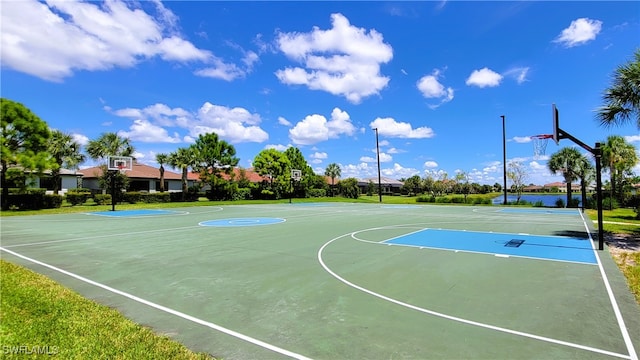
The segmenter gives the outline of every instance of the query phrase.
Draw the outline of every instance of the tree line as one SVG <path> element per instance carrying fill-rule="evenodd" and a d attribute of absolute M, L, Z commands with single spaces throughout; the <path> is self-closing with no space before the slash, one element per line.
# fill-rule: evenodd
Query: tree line
<path fill-rule="evenodd" d="M 259 183 L 253 183 L 248 180 L 245 169 L 240 169 L 238 177 L 233 171 L 239 162 L 234 146 L 219 138 L 214 132 L 199 135 L 192 145 L 179 148 L 169 154 L 161 153 L 156 155 L 160 178 L 160 193 L 165 191 L 164 184 L 165 164 L 181 171 L 182 189 L 182 201 L 189 194 L 196 194 L 205 188 L 207 197 L 213 200 L 227 200 L 243 198 L 279 199 L 287 196 L 302 197 L 340 194 L 353 197 L 357 186 L 357 179 L 345 179 L 337 188 L 334 181 L 341 176 L 340 166 L 334 162 L 326 167 L 325 175 L 331 179 L 331 184 L 327 184 L 324 176 L 315 174 L 298 148 L 290 147 L 286 150 L 264 149 L 253 160 L 253 170 L 266 179 Z M 7 201 L 10 188 L 26 189 L 30 183 L 29 178 L 50 171 L 54 194 L 58 194 L 61 182 L 60 169 L 76 170 L 89 158 L 100 163 L 103 171 L 99 181 L 101 188 L 108 189 L 112 181 L 120 189 L 126 189 L 129 181 L 125 174 L 107 172 L 106 160 L 110 156 L 122 156 L 133 157 L 135 149 L 130 140 L 115 133 L 109 132 L 89 141 L 85 148 L 69 134 L 53 129 L 23 104 L 1 97 L 0 108 L 2 135 L 2 151 L 0 175 L 2 190 L 2 209 L 7 209 Z M 195 187 L 188 188 L 188 172 L 198 173 L 199 181 Z M 300 170 L 302 176 L 299 181 L 292 181 L 291 174 L 292 169 Z"/>

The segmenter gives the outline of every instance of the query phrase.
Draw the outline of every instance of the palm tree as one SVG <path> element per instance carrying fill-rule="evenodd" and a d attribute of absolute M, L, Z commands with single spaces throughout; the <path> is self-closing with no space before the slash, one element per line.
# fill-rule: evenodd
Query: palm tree
<path fill-rule="evenodd" d="M 169 155 L 164 153 L 160 153 L 156 154 L 156 160 L 158 163 L 160 167 L 159 166 L 160 178 L 160 192 L 164 192 L 165 191 L 164 182 L 164 174 L 165 170 L 163 166 L 165 164 L 168 162 Z"/>
<path fill-rule="evenodd" d="M 58 195 L 60 180 L 60 169 L 62 168 L 77 169 L 78 165 L 85 160 L 85 156 L 80 151 L 81 145 L 73 139 L 71 135 L 62 132 L 58 130 L 52 130 L 48 145 L 48 150 L 57 165 L 54 169 L 52 169 L 51 175 L 54 186 L 53 192 Z"/>
<path fill-rule="evenodd" d="M 626 141 L 622 136 L 617 135 L 613 135 L 608 137 L 602 148 L 602 161 L 610 171 L 611 193 L 612 198 L 621 199 L 622 189 L 621 187 L 623 174 L 637 164 L 638 158 L 634 146 Z"/>
<path fill-rule="evenodd" d="M 186 194 L 188 191 L 188 168 L 194 166 L 196 160 L 195 155 L 192 148 L 179 148 L 174 152 L 170 153 L 167 160 L 169 165 L 173 166 L 172 167 L 181 169 L 182 175 L 182 193 L 181 197 L 184 202 Z"/>
<path fill-rule="evenodd" d="M 334 183 L 336 178 L 341 176 L 341 170 L 339 165 L 335 163 L 330 163 L 327 167 L 325 171 L 325 176 L 326 176 L 330 177 L 332 181 L 331 186 L 331 191 L 333 197 L 333 189 L 335 185 Z"/>
<path fill-rule="evenodd" d="M 576 163 L 575 173 L 579 177 L 580 181 L 581 190 L 582 198 L 582 208 L 585 209 L 587 203 L 586 190 L 587 185 L 593 181 L 595 174 L 595 170 L 593 165 L 590 160 L 587 156 L 582 155 Z"/>
<path fill-rule="evenodd" d="M 597 110 L 597 118 L 603 126 L 620 125 L 633 120 L 634 114 L 637 126 L 640 130 L 640 48 L 635 51 L 634 59 L 625 64 L 618 67 L 614 73 L 612 85 L 604 91 L 603 99 L 606 104 Z"/>
<path fill-rule="evenodd" d="M 567 199 L 566 203 L 568 207 L 571 204 L 572 194 L 572 182 L 577 179 L 577 166 L 579 159 L 583 156 L 577 149 L 565 147 L 561 149 L 556 153 L 552 154 L 547 164 L 549 170 L 555 174 L 561 173 L 567 185 Z"/>
<path fill-rule="evenodd" d="M 98 139 L 92 140 L 87 144 L 86 150 L 90 157 L 95 160 L 102 160 L 109 156 L 132 156 L 135 150 L 131 144 L 129 139 L 121 137 L 115 133 L 103 133 Z"/>

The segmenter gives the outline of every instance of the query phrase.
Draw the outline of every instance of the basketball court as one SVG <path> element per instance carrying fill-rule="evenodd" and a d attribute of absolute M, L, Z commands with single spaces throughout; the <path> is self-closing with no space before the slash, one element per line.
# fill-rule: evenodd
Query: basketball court
<path fill-rule="evenodd" d="M 166 210 L 143 210 L 0 218 L 2 229 L 2 258 L 40 272 L 87 297 L 117 309 L 136 322 L 173 337 L 193 350 L 228 359 L 269 359 L 284 358 L 339 359 L 390 358 L 446 359 L 475 358 L 508 359 L 519 358 L 638 359 L 640 332 L 640 309 L 607 250 L 598 251 L 591 222 L 577 210 L 518 209 L 495 206 L 453 206 L 323 203 L 294 203 L 290 204 L 189 207 Z"/>

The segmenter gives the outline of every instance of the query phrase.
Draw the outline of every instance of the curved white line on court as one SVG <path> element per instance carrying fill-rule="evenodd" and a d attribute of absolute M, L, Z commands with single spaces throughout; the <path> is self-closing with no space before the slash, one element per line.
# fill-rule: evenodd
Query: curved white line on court
<path fill-rule="evenodd" d="M 630 356 L 609 351 L 560 340 L 537 335 L 483 323 L 454 316 L 419 307 L 372 291 L 349 281 L 340 276 L 329 268 L 323 260 L 322 255 L 325 248 L 332 243 L 340 239 L 351 235 L 358 232 L 347 233 L 330 240 L 319 249 L 317 255 L 318 260 L 325 271 L 338 280 L 348 286 L 383 300 L 414 310 L 430 315 L 465 324 L 524 337 L 541 341 L 565 346 L 621 358 L 634 360 L 638 359 Z M 366 231 L 366 229 L 360 231 Z"/>
<path fill-rule="evenodd" d="M 15 256 L 74 278 L 89 284 L 119 295 L 159 310 L 179 317 L 221 332 L 261 347 L 281 354 L 292 358 L 304 360 L 312 360 L 304 356 L 265 342 L 210 322 L 205 321 L 187 314 L 178 311 L 152 302 L 120 290 L 108 286 L 51 265 L 28 257 L 4 248 L 0 246 L 0 251 L 4 251 Z"/>

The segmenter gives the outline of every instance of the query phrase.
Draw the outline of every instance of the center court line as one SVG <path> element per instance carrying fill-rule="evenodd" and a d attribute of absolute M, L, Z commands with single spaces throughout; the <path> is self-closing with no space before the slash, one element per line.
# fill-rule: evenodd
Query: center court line
<path fill-rule="evenodd" d="M 636 352 L 623 318 L 616 300 L 601 262 L 597 251 L 596 251 L 594 242 L 591 236 L 591 233 L 586 221 L 582 213 L 580 213 L 582 219 L 586 230 L 589 236 L 599 269 L 613 309 L 622 335 L 630 355 L 630 360 L 638 360 L 638 356 Z"/>
<path fill-rule="evenodd" d="M 412 305 L 375 292 L 353 283 L 343 278 L 329 268 L 324 262 L 322 258 L 322 253 L 326 247 L 335 241 L 352 235 L 358 231 L 341 235 L 325 243 L 318 251 L 317 258 L 323 268 L 332 276 L 348 286 L 373 296 L 392 303 L 414 310 L 430 315 L 470 325 L 510 334 L 524 337 L 583 350 L 607 355 L 624 359 L 637 360 L 637 357 L 618 353 L 565 341 L 505 328 L 461 318 Z"/>
<path fill-rule="evenodd" d="M 287 350 L 265 342 L 237 332 L 213 323 L 205 321 L 187 314 L 178 311 L 152 302 L 120 290 L 116 289 L 81 276 L 34 259 L 28 257 L 7 249 L 0 247 L 0 251 L 3 251 L 23 259 L 61 273 L 92 285 L 122 296 L 132 300 L 176 316 L 210 328 L 253 344 L 264 348 L 296 359 L 307 360 L 311 359 L 299 354 Z"/>

